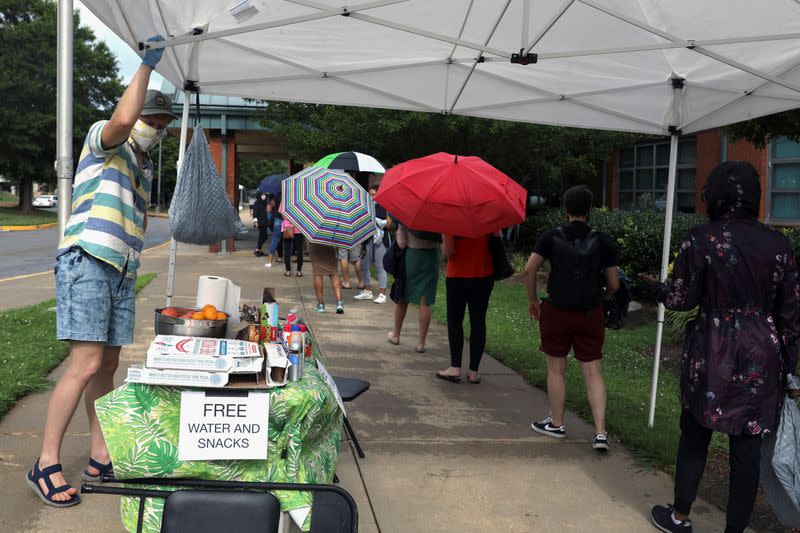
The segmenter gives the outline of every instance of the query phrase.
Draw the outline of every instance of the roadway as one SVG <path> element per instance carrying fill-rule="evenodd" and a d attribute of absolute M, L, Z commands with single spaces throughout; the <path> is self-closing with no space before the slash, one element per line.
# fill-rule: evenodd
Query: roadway
<path fill-rule="evenodd" d="M 55 258 L 57 243 L 57 229 L 55 227 L 41 230 L 0 232 L 0 280 L 7 278 L 52 270 Z M 170 230 L 167 218 L 148 217 L 148 228 L 145 235 L 145 249 L 162 243 L 170 239 Z"/>

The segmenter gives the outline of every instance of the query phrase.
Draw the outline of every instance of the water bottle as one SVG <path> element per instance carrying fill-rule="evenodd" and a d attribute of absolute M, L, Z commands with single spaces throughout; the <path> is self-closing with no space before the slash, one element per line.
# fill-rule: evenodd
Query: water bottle
<path fill-rule="evenodd" d="M 299 327 L 296 323 L 292 328 L 292 329 L 289 339 L 288 347 L 290 356 L 295 355 L 298 362 L 292 364 L 297 364 L 297 380 L 302 379 L 304 354 L 303 355 L 304 349 L 303 335 Z"/>

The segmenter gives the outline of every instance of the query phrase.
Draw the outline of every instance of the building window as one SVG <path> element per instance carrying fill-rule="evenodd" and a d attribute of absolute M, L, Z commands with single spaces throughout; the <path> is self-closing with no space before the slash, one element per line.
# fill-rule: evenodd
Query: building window
<path fill-rule="evenodd" d="M 618 207 L 624 209 L 649 210 L 653 209 L 663 211 L 666 207 L 670 143 L 641 144 L 620 149 L 618 161 Z M 694 137 L 679 141 L 675 209 L 680 212 L 695 213 L 696 153 L 696 141 Z"/>
<path fill-rule="evenodd" d="M 783 136 L 773 138 L 770 144 L 769 190 L 767 211 L 768 215 L 768 221 L 772 223 L 800 224 L 800 143 L 789 140 Z"/>

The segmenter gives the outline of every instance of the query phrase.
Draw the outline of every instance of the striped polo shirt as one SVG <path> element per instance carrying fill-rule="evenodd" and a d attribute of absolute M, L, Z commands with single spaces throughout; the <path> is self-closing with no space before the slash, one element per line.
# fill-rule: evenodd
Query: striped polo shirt
<path fill-rule="evenodd" d="M 58 248 L 58 256 L 76 245 L 92 256 L 113 266 L 130 277 L 134 277 L 139 265 L 139 258 L 143 247 L 145 210 L 149 200 L 152 183 L 152 166 L 148 157 L 144 153 L 142 169 L 138 167 L 136 154 L 130 141 L 108 149 L 103 148 L 101 141 L 101 132 L 107 121 L 99 121 L 92 125 L 84 143 L 74 181 L 73 190 L 72 213 L 66 224 L 64 236 Z"/>

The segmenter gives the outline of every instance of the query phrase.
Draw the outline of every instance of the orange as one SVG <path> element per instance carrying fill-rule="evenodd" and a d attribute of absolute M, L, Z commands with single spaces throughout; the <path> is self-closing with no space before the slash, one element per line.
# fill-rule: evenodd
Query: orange
<path fill-rule="evenodd" d="M 206 319 L 206 315 L 202 312 L 196 312 L 192 314 L 191 318 L 195 320 L 202 320 Z"/>
<path fill-rule="evenodd" d="M 173 308 L 166 308 L 161 311 L 161 314 L 167 316 L 174 317 L 178 317 L 179 313 Z"/>
<path fill-rule="evenodd" d="M 205 318 L 209 320 L 213 320 L 217 319 L 217 315 L 218 311 L 213 305 L 209 305 L 208 307 L 204 308 L 203 312 L 205 316 Z"/>
<path fill-rule="evenodd" d="M 228 318 L 228 316 L 223 312 L 218 312 L 216 318 L 218 320 L 224 320 Z"/>
<path fill-rule="evenodd" d="M 205 312 L 208 308 L 210 308 L 215 307 L 211 304 L 207 304 L 202 307 L 201 311 Z"/>

